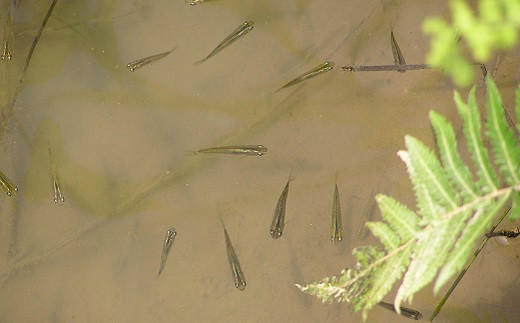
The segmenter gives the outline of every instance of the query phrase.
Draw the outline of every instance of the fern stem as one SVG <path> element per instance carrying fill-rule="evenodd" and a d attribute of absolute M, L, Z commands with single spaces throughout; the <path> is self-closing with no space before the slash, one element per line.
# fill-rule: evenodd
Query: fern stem
<path fill-rule="evenodd" d="M 502 221 L 507 215 L 511 209 L 512 204 L 510 203 L 496 224 L 489 232 L 485 237 L 478 248 L 473 255 L 472 259 L 470 261 L 466 266 L 459 274 L 455 281 L 452 284 L 447 292 L 441 300 L 430 317 L 429 320 L 431 323 L 434 319 L 440 311 L 442 307 L 445 303 L 455 288 L 461 280 L 478 255 L 484 247 L 488 240 L 489 240 L 490 236 Z"/>
<path fill-rule="evenodd" d="M 476 199 L 472 201 L 454 209 L 451 211 L 443 215 L 445 218 L 449 218 L 457 214 L 470 210 L 474 207 L 479 203 L 485 200 L 493 199 L 510 193 L 511 190 L 520 191 L 520 184 L 518 184 L 513 186 L 504 188 L 499 190 L 496 190 L 490 193 Z"/>
<path fill-rule="evenodd" d="M 405 243 L 398 247 L 379 259 L 375 261 L 368 266 L 362 271 L 356 274 L 356 275 L 353 279 L 348 281 L 341 285 L 341 286 L 345 291 L 346 286 L 350 285 L 366 275 L 367 274 L 381 263 L 392 257 L 396 254 L 407 248 L 410 244 L 416 241 L 416 239 L 412 238 Z"/>

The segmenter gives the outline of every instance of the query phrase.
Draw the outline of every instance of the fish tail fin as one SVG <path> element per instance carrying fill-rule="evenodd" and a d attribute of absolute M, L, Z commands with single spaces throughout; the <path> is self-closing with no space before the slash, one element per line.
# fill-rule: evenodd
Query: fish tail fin
<path fill-rule="evenodd" d="M 193 63 L 194 66 L 200 65 L 201 64 L 207 60 L 207 56 L 206 58 L 204 58 Z"/>
<path fill-rule="evenodd" d="M 289 183 L 293 181 L 295 178 L 292 173 L 289 173 L 288 177 L 288 181 Z"/>
<path fill-rule="evenodd" d="M 198 155 L 197 151 L 186 149 L 183 150 L 185 156 L 193 156 Z"/>

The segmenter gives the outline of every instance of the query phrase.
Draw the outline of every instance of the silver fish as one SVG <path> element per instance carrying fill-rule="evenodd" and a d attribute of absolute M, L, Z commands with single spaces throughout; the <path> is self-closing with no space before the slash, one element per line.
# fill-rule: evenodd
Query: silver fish
<path fill-rule="evenodd" d="M 207 153 L 212 154 L 226 154 L 230 155 L 253 156 L 261 156 L 267 153 L 267 148 L 262 145 L 237 145 L 235 146 L 227 146 L 207 148 L 199 150 L 192 152 L 195 154 Z"/>
<path fill-rule="evenodd" d="M 58 170 L 51 149 L 50 143 L 48 141 L 48 148 L 50 161 L 50 165 L 52 176 L 53 187 L 54 197 L 54 202 L 59 205 L 63 205 L 61 204 L 66 201 L 61 191 L 61 187 Z"/>
<path fill-rule="evenodd" d="M 185 0 L 186 3 L 188 3 L 192 6 L 193 6 L 199 3 L 205 2 L 208 0 Z"/>
<path fill-rule="evenodd" d="M 277 90 L 276 92 L 291 86 L 299 83 L 308 79 L 332 70 L 336 63 L 327 61 L 314 68 L 307 72 L 299 76 L 286 84 Z"/>
<path fill-rule="evenodd" d="M 18 193 L 18 189 L 0 170 L 0 186 L 3 191 L 9 196 L 13 196 L 12 195 L 16 196 Z"/>
<path fill-rule="evenodd" d="M 404 307 L 400 307 L 401 315 L 402 316 L 412 319 L 417 320 L 421 319 L 423 317 L 421 313 L 415 310 Z M 380 302 L 377 304 L 382 307 L 397 313 L 393 304 L 388 303 L 384 302 Z"/>
<path fill-rule="evenodd" d="M 336 182 L 333 197 L 332 215 L 331 236 L 331 241 L 336 244 L 338 244 L 342 241 L 342 237 L 343 229 L 342 230 L 341 208 L 338 189 L 337 183 Z"/>
<path fill-rule="evenodd" d="M 157 276 L 157 277 L 160 275 L 164 268 L 170 250 L 177 234 L 176 229 L 172 227 L 166 231 L 165 239 L 164 240 L 160 266 Z"/>
<path fill-rule="evenodd" d="M 393 31 L 391 31 L 391 44 L 394 61 L 395 66 L 396 65 L 406 65 L 406 62 L 394 36 Z M 398 70 L 398 72 L 404 73 L 407 70 Z"/>
<path fill-rule="evenodd" d="M 127 64 L 128 69 L 132 72 L 148 64 L 150 64 L 165 57 L 166 56 L 176 49 L 176 47 L 171 50 L 166 52 L 154 55 L 136 60 Z"/>
<path fill-rule="evenodd" d="M 289 187 L 290 182 L 294 179 L 289 178 L 287 183 L 278 200 L 275 210 L 275 214 L 271 224 L 270 233 L 271 237 L 274 239 L 281 237 L 284 229 L 285 223 L 286 203 L 288 195 Z"/>
<path fill-rule="evenodd" d="M 204 58 L 203 59 L 196 62 L 195 63 L 195 64 L 199 64 L 207 60 L 215 55 L 223 49 L 235 41 L 239 38 L 244 35 L 250 31 L 254 28 L 254 22 L 252 21 L 247 21 L 242 24 L 232 33 L 228 36 L 219 44 L 217 46 L 213 51 Z"/>
<path fill-rule="evenodd" d="M 227 253 L 229 262 L 235 287 L 240 291 L 245 290 L 247 284 L 239 262 L 226 229 L 224 223 L 222 219 L 220 219 L 224 231 Z"/>
<path fill-rule="evenodd" d="M 0 55 L 0 59 L 7 62 L 8 61 L 12 59 L 12 55 L 11 51 L 12 45 L 12 33 L 13 31 L 12 26 L 11 15 L 12 14 L 8 13 L 7 22 L 7 24 L 5 28 L 3 42 L 2 47 L 2 51 Z"/>

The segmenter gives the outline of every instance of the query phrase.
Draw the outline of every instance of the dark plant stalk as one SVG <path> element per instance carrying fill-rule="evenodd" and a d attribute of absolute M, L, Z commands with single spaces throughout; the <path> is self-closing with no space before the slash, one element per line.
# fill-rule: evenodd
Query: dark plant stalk
<path fill-rule="evenodd" d="M 355 72 L 361 71 L 359 72 L 374 71 L 396 71 L 417 70 L 432 69 L 434 68 L 427 64 L 406 64 L 404 65 L 379 65 L 357 66 L 343 66 L 341 70 Z"/>
<path fill-rule="evenodd" d="M 519 236 L 520 234 L 520 227 L 518 227 L 513 230 L 505 230 L 497 231 L 490 233 L 486 234 L 487 237 L 506 236 L 505 237 L 511 238 L 515 238 Z"/>
<path fill-rule="evenodd" d="M 429 320 L 431 323 L 440 311 L 442 307 L 445 303 L 455 288 L 461 280 L 478 255 L 484 247 L 490 237 L 489 235 L 493 233 L 493 232 L 506 216 L 509 212 L 511 210 L 512 204 L 510 203 L 496 224 L 485 237 L 478 248 L 473 255 L 472 259 L 470 261 L 466 266 L 459 274 L 455 281 L 452 284 L 447 292 L 441 300 L 430 317 Z"/>
<path fill-rule="evenodd" d="M 414 70 L 437 69 L 428 64 L 408 64 L 398 65 L 392 64 L 394 65 L 377 65 L 355 66 L 343 66 L 341 70 L 352 72 L 357 72 L 378 71 L 401 71 Z M 484 78 L 487 74 L 487 71 L 485 65 L 481 63 L 474 62 L 472 65 L 477 65 L 481 67 Z"/>

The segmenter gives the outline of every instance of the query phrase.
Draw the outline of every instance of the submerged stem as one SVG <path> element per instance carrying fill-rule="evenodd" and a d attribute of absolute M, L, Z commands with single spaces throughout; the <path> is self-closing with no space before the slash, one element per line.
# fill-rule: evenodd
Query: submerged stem
<path fill-rule="evenodd" d="M 0 134 L 2 134 L 6 128 L 7 120 L 13 113 L 14 106 L 16 102 L 18 96 L 21 90 L 24 79 L 33 54 L 36 46 L 50 17 L 52 13 L 57 2 L 57 0 L 53 0 L 47 12 L 33 41 L 26 58 L 24 65 L 20 74 L 16 88 L 12 98 L 9 104 L 6 109 L 2 111 L 2 116 L 0 127 Z"/>
<path fill-rule="evenodd" d="M 440 311 L 442 307 L 449 297 L 455 288 L 461 280 L 476 258 L 481 251 L 484 247 L 490 237 L 489 235 L 494 231 L 506 216 L 509 212 L 511 210 L 512 204 L 510 203 L 496 224 L 489 232 L 484 238 L 479 247 L 475 252 L 469 263 L 466 266 L 459 274 L 455 281 L 452 284 L 447 292 L 441 300 L 430 317 L 428 321 L 433 321 L 434 319 Z"/>

